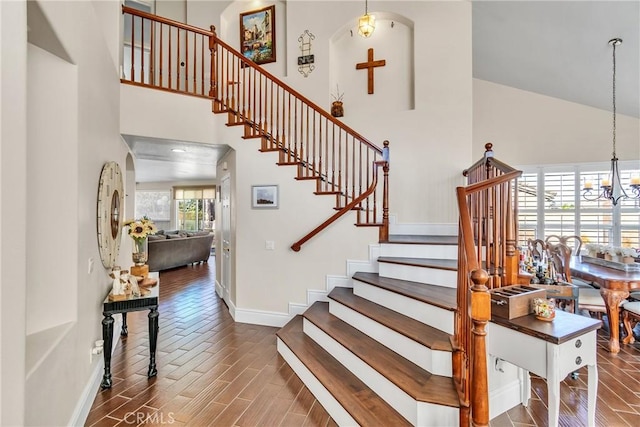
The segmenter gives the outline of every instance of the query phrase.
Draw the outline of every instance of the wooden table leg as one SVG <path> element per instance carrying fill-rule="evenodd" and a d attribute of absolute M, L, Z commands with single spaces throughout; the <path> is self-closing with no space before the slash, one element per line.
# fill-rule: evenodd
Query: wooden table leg
<path fill-rule="evenodd" d="M 112 384 L 111 365 L 111 359 L 113 335 L 113 328 L 114 320 L 111 314 L 105 314 L 102 322 L 103 338 L 103 342 L 104 346 L 103 350 L 104 362 L 104 373 L 101 385 L 101 389 L 106 389 L 111 388 Z"/>
<path fill-rule="evenodd" d="M 625 298 L 629 296 L 629 292 L 625 290 L 614 290 L 601 287 L 600 292 L 605 302 L 609 326 L 610 339 L 609 340 L 609 351 L 614 354 L 620 352 L 619 333 L 619 305 Z"/>
<path fill-rule="evenodd" d="M 156 308 L 152 308 L 148 314 L 149 324 L 149 337 L 150 359 L 150 363 L 148 371 L 148 379 L 157 375 L 156 360 L 156 350 L 158 331 L 159 330 L 158 319 L 159 314 Z"/>

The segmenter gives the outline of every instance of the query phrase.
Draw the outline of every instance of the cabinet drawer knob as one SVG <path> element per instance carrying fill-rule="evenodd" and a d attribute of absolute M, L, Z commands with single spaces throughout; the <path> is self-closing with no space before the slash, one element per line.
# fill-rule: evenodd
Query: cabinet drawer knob
<path fill-rule="evenodd" d="M 577 356 L 575 361 L 576 365 L 580 365 L 582 362 L 582 358 L 579 356 Z"/>
<path fill-rule="evenodd" d="M 579 338 L 575 343 L 575 347 L 578 348 L 580 348 L 582 344 L 581 340 Z"/>

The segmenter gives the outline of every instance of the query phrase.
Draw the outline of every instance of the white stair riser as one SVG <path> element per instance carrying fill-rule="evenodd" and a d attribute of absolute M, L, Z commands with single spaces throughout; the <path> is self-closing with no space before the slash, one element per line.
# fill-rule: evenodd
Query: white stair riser
<path fill-rule="evenodd" d="M 452 376 L 452 353 L 450 352 L 433 350 L 381 324 L 334 300 L 330 300 L 329 307 L 329 312 L 355 328 L 394 351 L 423 369 L 429 372 L 437 375 L 448 376 Z"/>
<path fill-rule="evenodd" d="M 380 252 L 380 256 L 393 257 L 421 258 L 444 259 L 457 259 L 458 255 L 458 245 L 430 245 L 408 244 L 391 244 L 385 243 L 381 245 Z"/>
<path fill-rule="evenodd" d="M 432 284 L 450 288 L 457 288 L 457 271 L 446 270 L 435 268 L 406 265 L 383 262 L 379 262 L 379 276 L 382 277 L 392 278 L 416 282 Z"/>
<path fill-rule="evenodd" d="M 422 427 L 459 426 L 459 409 L 457 408 L 421 402 L 418 406 L 418 421 L 416 425 Z"/>
<path fill-rule="evenodd" d="M 308 320 L 304 319 L 303 329 L 304 333 L 320 345 L 344 366 L 348 369 L 369 387 L 372 391 L 376 393 L 404 417 L 415 426 L 417 422 L 417 401 L 412 398 L 402 390 L 327 334 Z"/>
<path fill-rule="evenodd" d="M 315 397 L 338 425 L 342 425 L 357 426 L 357 423 L 351 416 L 313 374 L 282 341 L 278 337 L 277 342 L 278 352 L 285 360 Z"/>
<path fill-rule="evenodd" d="M 361 297 L 397 312 L 443 331 L 449 334 L 453 334 L 454 328 L 454 315 L 452 311 L 447 310 L 388 291 L 354 279 L 354 294 Z"/>

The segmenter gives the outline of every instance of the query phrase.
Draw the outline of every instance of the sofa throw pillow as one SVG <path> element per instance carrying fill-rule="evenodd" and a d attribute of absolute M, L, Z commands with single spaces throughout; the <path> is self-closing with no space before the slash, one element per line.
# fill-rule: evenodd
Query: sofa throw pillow
<path fill-rule="evenodd" d="M 149 235 L 147 236 L 148 240 L 149 241 L 166 240 L 167 236 L 163 235 L 159 235 L 157 234 L 155 235 Z"/>
<path fill-rule="evenodd" d="M 176 239 L 182 238 L 186 237 L 179 234 L 170 234 L 166 236 L 168 240 L 169 239 Z"/>

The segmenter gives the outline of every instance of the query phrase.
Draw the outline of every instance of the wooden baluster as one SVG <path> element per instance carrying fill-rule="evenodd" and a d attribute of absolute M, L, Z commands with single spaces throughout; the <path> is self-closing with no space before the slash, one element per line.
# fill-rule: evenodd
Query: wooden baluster
<path fill-rule="evenodd" d="M 159 86 L 163 88 L 163 54 L 165 50 L 165 48 L 163 44 L 163 30 L 164 24 L 160 23 L 160 42 L 159 53 L 160 51 L 159 58 Z M 213 79 L 213 74 L 212 77 Z"/>
<path fill-rule="evenodd" d="M 173 26 L 168 26 L 169 39 L 168 42 L 168 56 L 169 54 L 167 67 L 168 71 L 168 85 L 169 89 L 172 89 L 173 85 L 172 76 L 172 54 L 173 50 L 172 45 L 172 35 L 173 31 L 172 30 Z"/>
<path fill-rule="evenodd" d="M 218 83 L 217 69 L 218 65 L 218 48 L 216 45 L 216 27 L 212 25 L 209 27 L 211 30 L 211 34 L 209 37 L 209 51 L 211 54 L 211 62 L 210 66 L 211 68 L 211 75 L 209 83 L 209 96 L 217 101 L 219 100 L 218 95 L 218 89 L 220 85 Z"/>
<path fill-rule="evenodd" d="M 201 65 L 200 76 L 200 89 L 201 87 L 200 93 L 203 97 L 205 94 L 205 82 L 204 78 L 205 74 L 205 50 L 204 48 L 205 44 L 205 40 L 203 35 L 201 38 L 201 42 L 200 47 L 201 45 L 200 60 Z"/>
<path fill-rule="evenodd" d="M 131 17 L 131 66 L 130 75 L 131 73 L 130 80 L 135 83 L 135 17 L 133 14 Z"/>
<path fill-rule="evenodd" d="M 143 85 L 145 82 L 144 61 L 144 25 L 146 20 L 143 18 L 141 18 L 141 35 L 140 56 L 140 80 Z"/>
<path fill-rule="evenodd" d="M 269 118 L 270 135 L 271 147 L 278 146 L 277 134 L 274 128 L 273 116 L 274 110 L 274 103 L 273 105 L 274 97 L 274 84 L 273 80 L 270 80 L 269 113 L 270 120 Z"/>
<path fill-rule="evenodd" d="M 150 84 L 155 86 L 155 64 L 156 56 L 155 51 L 156 53 L 155 44 L 155 29 L 157 24 L 151 20 L 150 35 L 150 49 L 151 47 L 150 54 L 150 70 L 149 68 Z"/>
<path fill-rule="evenodd" d="M 177 27 L 177 52 L 176 71 L 177 75 L 176 84 L 176 88 L 177 90 L 181 90 L 181 68 L 183 65 L 181 53 L 181 32 L 180 28 Z"/>

